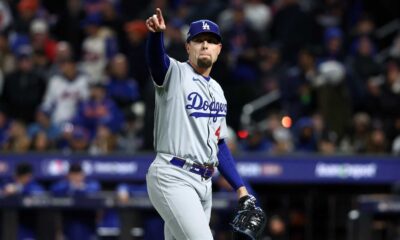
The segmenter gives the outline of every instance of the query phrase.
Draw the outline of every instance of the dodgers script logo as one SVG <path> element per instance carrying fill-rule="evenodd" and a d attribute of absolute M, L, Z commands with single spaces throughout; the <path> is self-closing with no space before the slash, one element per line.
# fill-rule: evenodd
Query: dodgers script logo
<path fill-rule="evenodd" d="M 189 104 L 186 105 L 186 109 L 188 109 L 201 110 L 199 111 L 192 112 L 189 116 L 196 117 L 194 118 L 205 117 L 211 117 L 213 118 L 213 122 L 216 122 L 218 117 L 224 117 L 226 116 L 227 108 L 227 104 L 219 103 L 221 102 L 216 102 L 214 101 L 210 102 L 206 100 L 203 100 L 203 98 L 200 94 L 196 92 L 191 92 L 187 97 L 188 102 L 189 100 Z"/>
<path fill-rule="evenodd" d="M 210 30 L 210 28 L 208 24 L 204 21 L 202 21 L 202 26 L 203 30 Z"/>

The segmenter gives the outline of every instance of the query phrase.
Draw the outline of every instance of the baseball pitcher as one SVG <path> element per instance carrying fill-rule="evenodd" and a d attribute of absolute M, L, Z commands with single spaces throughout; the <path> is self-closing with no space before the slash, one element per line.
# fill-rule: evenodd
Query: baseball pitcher
<path fill-rule="evenodd" d="M 211 178 L 216 167 L 236 191 L 239 201 L 239 210 L 232 224 L 235 232 L 251 239 L 257 239 L 265 226 L 265 216 L 261 209 L 257 207 L 255 198 L 249 194 L 235 167 L 235 163 L 224 139 L 227 135 L 226 117 L 227 111 L 227 103 L 222 88 L 210 75 L 211 69 L 222 49 L 220 29 L 218 25 L 209 20 L 200 20 L 191 23 L 185 46 L 188 54 L 188 62 L 179 62 L 166 54 L 164 49 L 163 36 L 166 26 L 161 10 L 157 8 L 155 14 L 147 19 L 146 24 L 150 34 L 147 45 L 147 63 L 151 72 L 155 87 L 156 102 L 154 130 L 154 146 L 157 154 L 147 173 L 147 186 L 150 199 L 152 203 L 165 222 L 164 236 L 168 240 L 173 239 L 208 240 L 213 238 L 209 225 L 212 201 L 212 186 Z"/>

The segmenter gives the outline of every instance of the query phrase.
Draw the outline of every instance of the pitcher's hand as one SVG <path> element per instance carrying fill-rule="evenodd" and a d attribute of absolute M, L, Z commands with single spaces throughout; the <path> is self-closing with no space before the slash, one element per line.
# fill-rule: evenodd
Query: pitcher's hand
<path fill-rule="evenodd" d="M 156 14 L 154 14 L 146 20 L 146 25 L 149 31 L 153 32 L 161 32 L 165 31 L 166 27 L 164 19 L 160 8 L 156 8 Z"/>

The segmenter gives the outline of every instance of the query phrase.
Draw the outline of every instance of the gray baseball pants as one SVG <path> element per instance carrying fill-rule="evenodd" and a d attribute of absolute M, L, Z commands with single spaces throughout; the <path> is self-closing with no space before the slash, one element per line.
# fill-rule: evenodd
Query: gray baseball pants
<path fill-rule="evenodd" d="M 170 164 L 167 160 L 157 156 L 151 165 L 146 176 L 148 193 L 151 201 L 153 205 L 165 222 L 164 232 L 165 240 L 212 240 L 213 238 L 209 224 L 211 214 L 212 200 L 212 185 L 211 178 L 205 180 L 199 175 Z"/>

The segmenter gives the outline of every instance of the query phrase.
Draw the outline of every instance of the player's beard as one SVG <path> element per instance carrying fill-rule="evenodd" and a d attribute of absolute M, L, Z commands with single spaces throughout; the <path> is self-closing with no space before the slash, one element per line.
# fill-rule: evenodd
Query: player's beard
<path fill-rule="evenodd" d="M 197 62 L 197 65 L 201 68 L 208 68 L 212 66 L 212 60 L 208 58 L 199 58 Z"/>

